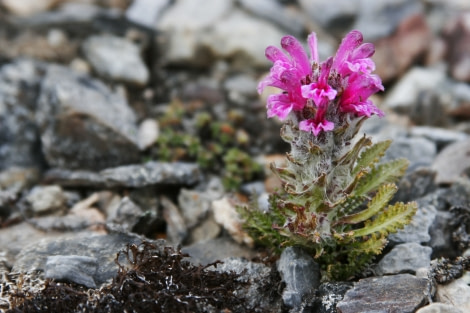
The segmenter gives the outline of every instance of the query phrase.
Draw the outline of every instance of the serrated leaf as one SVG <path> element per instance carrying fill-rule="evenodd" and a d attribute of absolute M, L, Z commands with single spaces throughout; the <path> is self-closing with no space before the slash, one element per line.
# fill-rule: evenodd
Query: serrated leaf
<path fill-rule="evenodd" d="M 337 161 L 337 165 L 351 164 L 350 171 L 352 168 L 352 166 L 356 160 L 361 150 L 366 146 L 371 146 L 372 142 L 370 138 L 364 135 L 359 141 L 357 141 L 355 145 Z"/>
<path fill-rule="evenodd" d="M 356 165 L 351 173 L 354 175 L 358 174 L 362 169 L 372 166 L 379 161 L 381 157 L 383 157 L 386 151 L 389 147 L 392 141 L 390 140 L 379 142 L 373 145 L 362 152 L 357 161 Z"/>
<path fill-rule="evenodd" d="M 366 209 L 351 215 L 345 216 L 334 224 L 356 224 L 365 221 L 380 212 L 388 203 L 396 192 L 397 188 L 395 184 L 385 184 L 380 186 L 378 191 L 368 204 Z"/>
<path fill-rule="evenodd" d="M 394 183 L 398 179 L 404 175 L 409 164 L 408 160 L 404 159 L 397 159 L 392 161 L 378 165 L 371 171 L 363 175 L 355 189 L 353 191 L 353 195 L 364 195 L 370 192 L 375 190 L 383 184 L 388 183 Z"/>
<path fill-rule="evenodd" d="M 401 229 L 406 225 L 410 223 L 412 218 L 416 212 L 417 208 L 417 202 L 412 202 L 406 204 L 399 202 L 391 205 L 385 210 L 380 213 L 377 218 L 372 221 L 366 221 L 365 226 L 362 228 L 354 230 L 354 237 L 360 237 L 370 235 L 376 233 L 386 236 L 390 233 L 394 233 L 399 229 Z"/>
<path fill-rule="evenodd" d="M 334 224 L 338 224 L 338 222 L 333 221 L 335 220 L 350 214 L 356 211 L 357 208 L 364 204 L 364 199 L 366 199 L 362 196 L 349 196 L 341 203 L 336 205 L 334 209 L 328 217 Z"/>

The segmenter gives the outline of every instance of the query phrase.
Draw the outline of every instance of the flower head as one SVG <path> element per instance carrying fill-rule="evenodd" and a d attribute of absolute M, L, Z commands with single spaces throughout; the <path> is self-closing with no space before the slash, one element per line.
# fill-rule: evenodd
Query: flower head
<path fill-rule="evenodd" d="M 277 116 L 281 120 L 288 118 L 289 114 L 295 114 L 301 130 L 311 132 L 317 137 L 321 132 L 332 131 L 343 119 L 340 115 L 350 114 L 351 118 L 376 115 L 381 116 L 385 115 L 368 98 L 373 94 L 384 89 L 380 79 L 377 75 L 371 74 L 375 69 L 375 65 L 371 58 L 375 51 L 373 44 L 364 42 L 360 31 L 352 30 L 342 41 L 335 56 L 320 63 L 318 58 L 317 41 L 315 33 L 310 34 L 307 41 L 310 52 L 310 58 L 298 40 L 291 36 L 284 36 L 281 41 L 281 46 L 287 53 L 275 47 L 271 46 L 266 49 L 266 57 L 274 63 L 268 76 L 259 83 L 258 92 L 262 92 L 266 86 L 273 86 L 282 90 L 281 94 L 269 96 L 267 102 L 267 117 Z M 313 117 L 311 111 L 315 112 Z"/>

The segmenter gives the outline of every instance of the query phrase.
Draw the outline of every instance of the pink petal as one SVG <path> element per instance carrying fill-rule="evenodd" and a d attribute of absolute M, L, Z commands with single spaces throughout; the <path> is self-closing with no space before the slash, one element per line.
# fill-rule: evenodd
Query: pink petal
<path fill-rule="evenodd" d="M 296 38 L 292 36 L 284 36 L 281 40 L 281 44 L 282 48 L 286 50 L 292 57 L 293 67 L 297 68 L 303 75 L 307 75 L 311 73 L 311 69 L 307 54 L 300 42 Z"/>
<path fill-rule="evenodd" d="M 358 47 L 362 43 L 363 39 L 362 33 L 356 30 L 353 30 L 344 37 L 337 51 L 332 67 L 337 70 L 340 69 L 343 63 L 348 60 L 350 53 Z"/>
<path fill-rule="evenodd" d="M 319 63 L 319 59 L 317 47 L 317 38 L 315 32 L 312 32 L 308 37 L 308 44 L 310 51 L 311 56 L 310 59 L 310 63 L 317 62 L 315 63 Z"/>
<path fill-rule="evenodd" d="M 331 122 L 326 120 L 323 120 L 317 123 L 315 120 L 311 119 L 307 120 L 304 120 L 299 123 L 299 129 L 304 130 L 302 131 L 312 132 L 316 137 L 322 130 L 325 131 L 330 131 L 334 129 L 334 123 Z"/>
<path fill-rule="evenodd" d="M 265 55 L 267 59 L 273 62 L 273 63 L 277 61 L 281 61 L 284 63 L 290 63 L 290 61 L 288 57 L 278 48 L 273 46 L 268 46 L 265 51 Z"/>

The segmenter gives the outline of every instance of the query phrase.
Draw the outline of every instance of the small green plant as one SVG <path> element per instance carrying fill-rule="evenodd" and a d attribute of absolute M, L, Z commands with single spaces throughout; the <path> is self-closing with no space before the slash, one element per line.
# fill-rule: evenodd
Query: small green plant
<path fill-rule="evenodd" d="M 269 245 L 278 251 L 287 246 L 299 246 L 311 252 L 322 267 L 324 278 L 337 280 L 351 278 L 370 263 L 377 254 L 381 253 L 387 242 L 387 236 L 408 224 L 417 210 L 417 203 L 389 203 L 397 189 L 395 183 L 406 171 L 408 164 L 407 160 L 401 159 L 379 164 L 391 142 L 387 141 L 376 143 L 364 135 L 360 138 L 355 138 L 364 120 L 373 115 L 384 115 L 369 99 L 369 95 L 383 89 L 379 76 L 371 74 L 374 64 L 370 57 L 374 52 L 373 44 L 362 43 L 362 33 L 353 30 L 343 40 L 335 57 L 331 57 L 322 63 L 318 62 L 315 34 L 310 35 L 308 41 L 311 52 L 310 60 L 299 42 L 291 36 L 284 37 L 281 42 L 282 47 L 289 53 L 289 57 L 276 47 L 268 47 L 265 54 L 274 64 L 270 73 L 259 85 L 260 93 L 267 84 L 282 89 L 282 93 L 268 96 L 268 117 L 276 116 L 286 121 L 281 130 L 281 137 L 292 147 L 287 156 L 287 166 L 282 168 L 272 164 L 272 169 L 282 181 L 283 190 L 270 196 L 270 207 L 266 213 L 255 208 L 242 208 L 240 211 L 245 220 L 245 229 L 261 243 Z"/>
<path fill-rule="evenodd" d="M 185 105 L 178 101 L 173 101 L 164 115 L 159 120 L 161 133 L 152 152 L 158 159 L 166 161 L 196 161 L 204 169 L 210 172 L 221 174 L 224 186 L 229 190 L 236 190 L 242 183 L 250 181 L 260 176 L 263 168 L 245 151 L 250 138 L 238 124 L 239 120 L 237 112 L 233 111 L 229 113 L 226 121 L 214 121 L 215 117 L 205 106 L 197 106 Z"/>

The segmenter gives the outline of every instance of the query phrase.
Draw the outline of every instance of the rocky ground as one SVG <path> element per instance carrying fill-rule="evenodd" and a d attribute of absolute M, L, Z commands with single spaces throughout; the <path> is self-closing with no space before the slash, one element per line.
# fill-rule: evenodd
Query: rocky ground
<path fill-rule="evenodd" d="M 0 311 L 11 312 L 415 312 L 470 312 L 470 277 L 465 272 L 470 266 L 470 5 L 466 0 L 289 1 L 203 0 L 0 0 Z M 391 237 L 387 249 L 366 272 L 345 282 L 323 282 L 315 259 L 299 249 L 289 248 L 278 258 L 254 243 L 242 230 L 235 206 L 251 199 L 267 207 L 267 194 L 280 186 L 269 170 L 270 161 L 282 162 L 287 148 L 279 136 L 279 123 L 266 118 L 264 99 L 256 94 L 257 81 L 269 70 L 270 63 L 264 57 L 265 46 L 278 44 L 282 35 L 291 34 L 303 39 L 312 30 L 318 33 L 321 59 L 333 54 L 343 34 L 358 28 L 376 47 L 376 71 L 382 78 L 387 90 L 373 99 L 388 116 L 368 121 L 362 130 L 376 140 L 394 139 L 386 159 L 404 157 L 410 160 L 408 172 L 400 183 L 396 201 L 417 201 L 420 207 L 411 225 Z"/>

